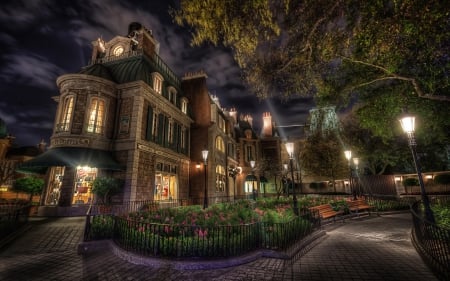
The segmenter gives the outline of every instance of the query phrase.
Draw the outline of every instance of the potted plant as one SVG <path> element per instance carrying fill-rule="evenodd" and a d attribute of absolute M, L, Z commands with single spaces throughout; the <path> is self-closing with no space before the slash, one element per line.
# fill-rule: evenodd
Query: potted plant
<path fill-rule="evenodd" d="M 97 200 L 101 205 L 106 206 L 110 205 L 112 200 L 112 196 L 119 194 L 122 190 L 123 185 L 123 181 L 115 178 L 107 177 L 97 177 L 93 182 L 92 187 L 92 191 L 95 195 Z"/>

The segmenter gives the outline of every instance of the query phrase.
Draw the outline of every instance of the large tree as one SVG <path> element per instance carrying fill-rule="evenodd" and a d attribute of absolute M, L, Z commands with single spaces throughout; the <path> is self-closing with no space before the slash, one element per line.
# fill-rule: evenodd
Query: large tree
<path fill-rule="evenodd" d="M 345 105 L 355 100 L 356 94 L 361 104 L 365 102 L 373 106 L 381 98 L 391 111 L 387 115 L 385 110 L 378 111 L 383 118 L 361 123 L 383 137 L 393 137 L 392 126 L 386 126 L 385 121 L 392 123 L 405 106 L 411 111 L 411 107 L 420 108 L 423 102 L 430 105 L 430 100 L 444 101 L 443 107 L 447 107 L 450 100 L 450 14 L 447 1 L 433 0 L 378 0 L 370 1 L 348 0 L 258 0 L 251 1 L 229 0 L 181 0 L 178 8 L 172 11 L 176 23 L 192 28 L 192 45 L 208 43 L 227 46 L 232 50 L 236 61 L 242 70 L 244 80 L 257 96 L 263 98 L 274 96 L 287 98 L 293 95 L 314 95 L 318 104 Z M 434 119 L 426 121 L 444 132 L 448 131 L 448 119 L 443 116 L 444 123 L 434 123 Z M 435 110 L 432 105 L 422 110 L 425 119 Z M 365 107 L 365 111 L 356 112 L 366 118 L 375 107 Z"/>
<path fill-rule="evenodd" d="M 449 76 L 450 25 L 448 4 L 443 1 L 404 0 L 394 1 L 378 0 L 370 1 L 348 0 L 265 0 L 251 1 L 229 0 L 181 0 L 179 8 L 172 11 L 175 20 L 178 24 L 192 27 L 192 44 L 197 46 L 209 41 L 215 45 L 222 44 L 232 49 L 236 60 L 244 72 L 246 81 L 258 96 L 265 97 L 280 93 L 284 95 L 309 93 L 321 85 L 325 69 L 347 67 L 349 63 L 352 69 L 357 69 L 359 74 L 355 82 L 355 72 L 345 83 L 346 91 L 370 85 L 396 82 L 409 85 L 409 90 L 421 97 L 436 99 L 450 100 L 449 89 Z"/>

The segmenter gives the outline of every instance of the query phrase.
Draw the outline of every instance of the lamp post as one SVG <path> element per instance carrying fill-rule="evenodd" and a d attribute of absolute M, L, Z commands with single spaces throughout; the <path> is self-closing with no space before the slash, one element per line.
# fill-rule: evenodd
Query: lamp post
<path fill-rule="evenodd" d="M 255 160 L 251 160 L 250 163 L 252 171 L 252 177 L 253 175 L 252 182 L 252 192 L 253 200 L 256 200 L 256 196 L 255 183 L 254 172 L 255 162 L 256 164 Z"/>
<path fill-rule="evenodd" d="M 418 178 L 421 191 L 421 195 L 425 210 L 425 215 L 427 220 L 432 223 L 435 223 L 434 215 L 432 209 L 431 209 L 429 200 L 425 190 L 424 184 L 422 176 L 421 167 L 417 156 L 416 147 L 416 142 L 414 133 L 415 129 L 415 116 L 404 116 L 399 120 L 404 131 L 407 134 L 409 142 L 409 146 L 411 150 Z"/>
<path fill-rule="evenodd" d="M 361 195 L 361 194 L 359 182 L 359 177 L 358 173 L 359 165 L 359 158 L 355 158 L 357 157 L 353 158 L 353 163 L 355 167 L 355 178 L 354 185 L 355 193 L 357 193 L 360 197 Z"/>
<path fill-rule="evenodd" d="M 292 142 L 288 142 L 285 144 L 287 152 L 289 156 L 291 169 L 291 175 L 293 187 L 293 208 L 295 215 L 299 215 L 299 212 L 297 203 L 297 199 L 296 194 L 294 177 L 293 168 L 294 149 L 294 143 Z"/>
<path fill-rule="evenodd" d="M 241 173 L 241 167 L 230 167 L 229 170 L 229 176 L 233 178 L 234 186 L 234 193 L 233 197 L 235 201 L 236 199 L 236 176 Z"/>
<path fill-rule="evenodd" d="M 348 161 L 349 175 L 349 184 L 351 191 L 353 195 L 353 200 L 355 200 L 357 199 L 356 195 L 356 191 L 355 191 L 352 183 L 352 179 L 351 162 L 350 163 L 352 154 L 351 150 L 345 150 L 344 152 L 345 156 Z"/>
<path fill-rule="evenodd" d="M 202 155 L 204 162 L 204 196 L 203 209 L 209 208 L 208 207 L 208 197 L 207 180 L 207 165 L 208 149 L 207 151 L 206 149 L 202 151 Z"/>
<path fill-rule="evenodd" d="M 287 176 L 286 176 L 288 173 L 288 164 L 284 163 L 283 166 L 285 173 L 285 175 L 283 175 L 283 179 L 284 179 L 283 183 L 286 195 L 289 197 L 289 189 L 287 185 Z"/>

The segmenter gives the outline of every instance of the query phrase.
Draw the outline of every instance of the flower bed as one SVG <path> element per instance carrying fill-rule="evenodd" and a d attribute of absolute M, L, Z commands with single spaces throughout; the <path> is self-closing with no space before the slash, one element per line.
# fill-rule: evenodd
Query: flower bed
<path fill-rule="evenodd" d="M 289 198 L 282 198 L 278 199 L 262 199 L 255 201 L 244 200 L 233 203 L 222 203 L 213 205 L 204 210 L 199 206 L 187 206 L 147 211 L 133 212 L 124 217 L 110 217 L 104 216 L 93 219 L 91 231 L 93 240 L 97 237 L 107 238 L 107 232 L 111 233 L 114 241 L 124 249 L 148 256 L 189 257 L 226 257 L 244 254 L 257 249 L 283 250 L 304 237 L 314 231 L 314 224 L 308 220 L 308 213 L 298 217 L 294 215 Z"/>

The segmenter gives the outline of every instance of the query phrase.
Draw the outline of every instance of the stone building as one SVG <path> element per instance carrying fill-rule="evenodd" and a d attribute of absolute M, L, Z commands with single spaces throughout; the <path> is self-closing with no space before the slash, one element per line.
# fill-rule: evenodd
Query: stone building
<path fill-rule="evenodd" d="M 49 149 L 41 155 L 23 164 L 21 170 L 46 168 L 46 182 L 40 214 L 45 215 L 67 215 L 84 214 L 88 206 L 96 200 L 92 192 L 93 179 L 103 176 L 124 179 L 123 193 L 113 198 L 116 203 L 146 200 L 175 200 L 189 198 L 200 203 L 207 195 L 209 201 L 227 200 L 232 196 L 245 196 L 251 193 L 243 177 L 238 175 L 233 181 L 229 171 L 235 167 L 251 174 L 250 161 L 259 159 L 259 139 L 252 127 L 252 116 L 237 118 L 237 112 L 233 109 L 229 111 L 222 109 L 219 99 L 209 93 L 206 84 L 207 75 L 202 71 L 187 73 L 180 79 L 158 55 L 160 45 L 149 30 L 137 23 L 131 23 L 126 36 L 117 36 L 106 42 L 101 39 L 92 42 L 93 50 L 90 62 L 76 74 L 66 74 L 59 77 L 56 82 L 60 92 L 54 99 L 57 104 L 57 111 Z M 208 150 L 207 162 L 202 157 L 202 150 Z"/>

